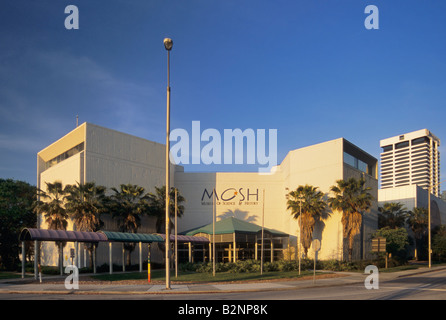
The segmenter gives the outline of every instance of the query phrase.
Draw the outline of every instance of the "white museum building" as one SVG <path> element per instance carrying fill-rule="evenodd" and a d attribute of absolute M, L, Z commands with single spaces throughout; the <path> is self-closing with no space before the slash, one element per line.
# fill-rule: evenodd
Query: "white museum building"
<path fill-rule="evenodd" d="M 256 172 L 186 172 L 182 166 L 171 164 L 171 186 L 176 187 L 186 200 L 184 204 L 185 210 L 183 217 L 178 222 L 178 232 L 184 232 L 213 222 L 213 197 L 217 198 L 215 205 L 217 220 L 232 217 L 288 235 L 287 240 L 274 245 L 274 249 L 285 251 L 295 247 L 299 228 L 298 221 L 293 219 L 287 207 L 287 193 L 301 185 L 308 184 L 319 188 L 327 198 L 331 186 L 335 185 L 337 180 L 353 177 L 359 178 L 364 177 L 374 199 L 371 211 L 364 214 L 364 221 L 361 235 L 357 236 L 353 253 L 355 259 L 369 257 L 371 249 L 370 235 L 377 229 L 378 197 L 378 160 L 343 138 L 333 140 L 289 151 L 280 164 L 272 168 L 270 174 L 260 174 Z M 58 181 L 64 185 L 77 183 L 92 182 L 109 188 L 131 183 L 143 187 L 148 192 L 155 192 L 155 187 L 165 186 L 165 145 L 89 123 L 83 123 L 67 134 L 41 151 L 37 155 L 37 187 L 45 191 L 46 182 L 52 183 Z M 314 238 L 320 240 L 321 246 L 317 259 L 343 259 L 347 256 L 346 244 L 343 238 L 341 216 L 340 212 L 330 212 L 330 217 L 315 227 Z M 42 265 L 57 265 L 57 250 L 54 243 L 42 243 Z M 145 233 L 155 233 L 154 218 L 145 217 L 138 232 Z M 110 262 L 106 244 L 100 244 L 97 254 L 98 265 Z M 116 231 L 116 226 L 111 219 L 104 218 L 104 230 Z M 120 263 L 120 248 L 114 248 L 113 263 Z M 162 263 L 164 255 L 155 253 L 152 257 L 155 261 Z M 40 216 L 37 228 L 46 229 L 44 219 Z M 68 226 L 68 230 L 76 230 L 72 222 Z M 309 256 L 314 254 L 310 249 Z M 136 260 L 138 252 L 134 252 Z"/>

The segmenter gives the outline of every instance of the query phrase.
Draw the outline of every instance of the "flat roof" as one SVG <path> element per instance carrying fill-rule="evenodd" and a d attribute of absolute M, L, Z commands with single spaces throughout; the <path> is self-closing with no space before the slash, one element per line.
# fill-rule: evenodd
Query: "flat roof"
<path fill-rule="evenodd" d="M 390 145 L 404 141 L 412 140 L 413 139 L 426 136 L 431 137 L 435 140 L 439 142 L 440 142 L 439 138 L 437 137 L 431 132 L 427 129 L 423 129 L 415 131 L 414 131 L 407 133 L 402 134 L 384 139 L 380 140 L 380 147 Z"/>

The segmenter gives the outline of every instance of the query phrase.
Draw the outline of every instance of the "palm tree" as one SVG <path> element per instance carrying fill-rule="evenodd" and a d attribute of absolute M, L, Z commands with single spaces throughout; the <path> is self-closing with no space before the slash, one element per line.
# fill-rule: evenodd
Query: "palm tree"
<path fill-rule="evenodd" d="M 155 187 L 155 193 L 149 193 L 150 203 L 150 215 L 156 217 L 156 232 L 162 233 L 165 228 L 165 211 L 166 187 L 165 186 L 161 187 Z M 177 189 L 177 215 L 180 219 L 184 213 L 184 206 L 181 204 L 186 200 Z M 170 197 L 169 216 L 173 218 L 175 215 L 175 188 L 172 187 L 170 193 Z M 170 219 L 170 229 L 174 228 L 174 219 Z"/>
<path fill-rule="evenodd" d="M 426 234 L 428 223 L 428 209 L 421 207 L 416 207 L 412 209 L 414 210 L 408 212 L 408 217 L 407 221 L 409 226 L 414 233 L 415 247 L 415 257 L 418 261 L 418 247 L 421 241 Z"/>
<path fill-rule="evenodd" d="M 64 190 L 66 194 L 65 199 L 66 203 L 65 205 L 67 213 L 71 216 L 78 231 L 96 232 L 103 226 L 103 222 L 100 218 L 101 213 L 104 212 L 104 201 L 106 188 L 102 186 L 96 186 L 94 182 L 88 182 L 84 184 L 77 183 L 76 185 L 67 185 Z M 93 261 L 93 244 L 89 245 L 85 244 L 85 247 L 89 250 L 90 256 L 90 261 Z"/>
<path fill-rule="evenodd" d="M 37 201 L 36 204 L 35 211 L 44 214 L 45 221 L 48 225 L 48 229 L 55 230 L 66 230 L 68 222 L 67 223 L 68 216 L 65 209 L 64 204 L 64 197 L 65 193 L 61 182 L 57 182 L 51 183 L 46 182 L 47 190 L 48 191 L 38 190 L 38 195 L 42 200 Z M 62 251 L 66 243 L 64 242 L 56 242 L 56 244 L 59 248 L 59 267 L 62 271 L 63 258 Z"/>
<path fill-rule="evenodd" d="M 47 183 L 47 191 L 39 190 L 39 195 L 41 199 L 44 199 L 44 201 L 37 201 L 37 205 L 36 207 L 39 211 L 44 213 L 44 217 L 49 229 L 54 230 L 66 230 L 68 222 L 67 221 L 68 216 L 65 209 L 64 204 L 64 197 L 65 193 L 61 182 Z"/>
<path fill-rule="evenodd" d="M 294 219 L 301 219 L 301 223 L 302 227 L 300 231 L 301 237 L 301 243 L 304 248 L 305 256 L 306 256 L 311 245 L 313 237 L 313 233 L 316 223 L 328 218 L 328 214 L 326 211 L 326 204 L 323 199 L 324 195 L 322 192 L 317 190 L 319 188 L 309 185 L 300 186 L 294 191 L 292 191 L 288 194 L 287 209 L 291 209 L 291 213 Z M 299 216 L 301 212 L 303 216 Z"/>
<path fill-rule="evenodd" d="M 137 233 L 138 228 L 141 226 L 141 219 L 142 215 L 148 213 L 148 199 L 144 188 L 136 185 L 128 184 L 121 184 L 119 190 L 115 188 L 111 188 L 114 193 L 110 197 L 107 206 L 112 213 L 112 217 L 116 219 L 118 226 L 120 232 Z M 129 251 L 128 258 L 128 264 L 131 265 L 131 253 L 135 248 L 135 243 L 125 243 L 124 248 Z"/>
<path fill-rule="evenodd" d="M 352 261 L 353 244 L 355 236 L 360 233 L 361 229 L 363 212 L 367 212 L 370 211 L 373 199 L 372 195 L 368 192 L 371 188 L 365 186 L 365 180 L 362 178 L 358 180 L 354 178 L 351 178 L 347 180 L 336 180 L 337 185 L 332 186 L 330 190 L 334 193 L 334 197 L 329 197 L 328 200 L 329 207 L 333 210 L 342 211 L 343 236 L 348 239 L 348 251 L 349 261 Z"/>
<path fill-rule="evenodd" d="M 378 208 L 379 213 L 378 218 L 378 228 L 382 228 L 387 226 L 392 229 L 396 229 L 404 226 L 407 216 L 407 211 L 403 204 L 401 203 L 389 202 L 391 203 L 386 203 L 381 207 Z"/>

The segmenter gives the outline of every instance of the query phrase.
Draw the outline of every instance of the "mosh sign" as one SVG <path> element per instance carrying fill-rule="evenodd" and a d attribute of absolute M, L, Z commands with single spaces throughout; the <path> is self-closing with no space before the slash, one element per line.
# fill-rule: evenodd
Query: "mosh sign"
<path fill-rule="evenodd" d="M 259 188 L 236 188 L 232 187 L 219 191 L 215 189 L 209 189 L 205 188 L 202 193 L 201 202 L 202 205 L 213 205 L 213 200 L 216 199 L 216 205 L 255 205 L 259 204 Z"/>

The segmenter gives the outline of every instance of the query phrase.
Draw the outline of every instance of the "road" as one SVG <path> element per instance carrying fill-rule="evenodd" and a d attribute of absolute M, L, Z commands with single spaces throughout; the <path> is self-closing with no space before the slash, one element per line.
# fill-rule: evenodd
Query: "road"
<path fill-rule="evenodd" d="M 93 295 L 67 294 L 63 295 L 49 294 L 0 294 L 0 299 L 3 303 L 7 300 L 119 300 L 185 300 L 189 301 L 198 300 L 230 301 L 253 300 L 259 301 L 274 300 L 446 300 L 446 269 L 403 277 L 387 281 L 380 281 L 379 285 L 379 289 L 366 289 L 362 283 L 337 286 L 329 286 L 300 289 L 247 292 L 200 294 L 195 294 L 191 293 L 185 294 L 130 295 L 126 294 L 102 295 Z"/>

